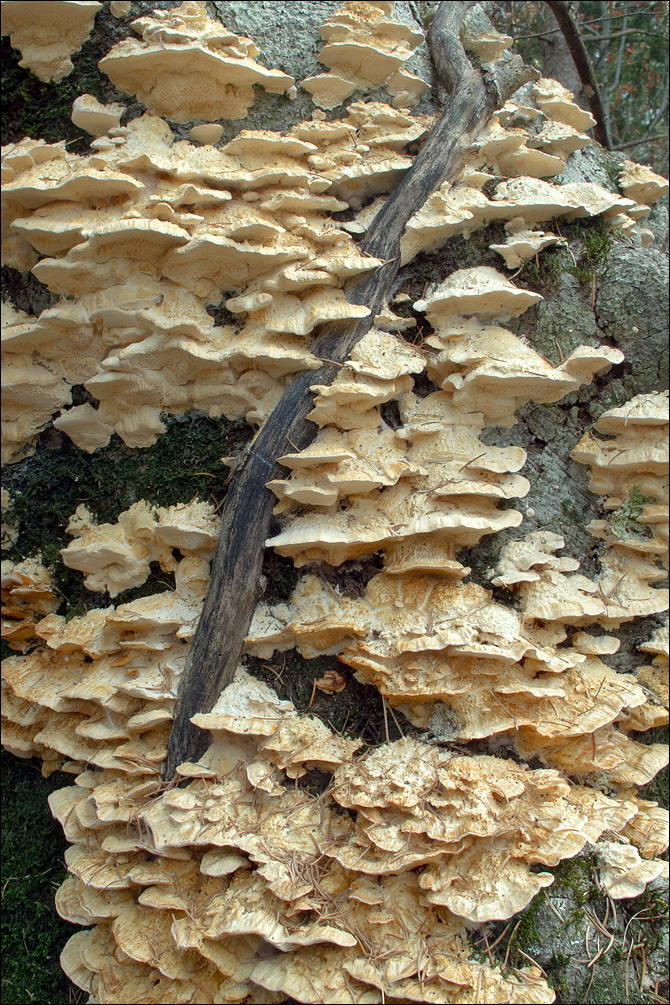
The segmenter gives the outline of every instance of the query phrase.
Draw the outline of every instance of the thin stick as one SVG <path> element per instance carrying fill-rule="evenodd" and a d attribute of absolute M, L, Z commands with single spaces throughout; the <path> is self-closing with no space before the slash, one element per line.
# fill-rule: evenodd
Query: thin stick
<path fill-rule="evenodd" d="M 386 739 L 386 743 L 390 745 L 390 740 L 388 723 L 388 719 L 386 701 L 385 697 L 382 694 L 382 701 L 384 720 Z"/>

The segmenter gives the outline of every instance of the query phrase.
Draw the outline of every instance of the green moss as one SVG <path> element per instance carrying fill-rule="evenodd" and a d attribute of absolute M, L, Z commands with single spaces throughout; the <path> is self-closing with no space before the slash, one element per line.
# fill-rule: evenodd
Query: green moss
<path fill-rule="evenodd" d="M 51 143 L 67 140 L 71 151 L 80 152 L 87 150 L 91 138 L 71 122 L 72 103 L 81 93 L 90 93 L 103 102 L 109 100 L 110 82 L 99 71 L 97 64 L 102 55 L 90 40 L 79 53 L 72 56 L 75 69 L 59 83 L 44 83 L 28 70 L 19 66 L 20 52 L 12 48 L 8 37 L 2 38 L 3 88 L 3 143 L 17 142 L 25 136 Z M 112 87 L 113 97 L 117 97 L 116 90 Z"/>
<path fill-rule="evenodd" d="M 557 867 L 551 870 L 555 874 L 553 889 L 559 890 L 562 888 L 569 891 L 577 908 L 581 908 L 591 900 L 600 897 L 600 892 L 595 882 L 595 859 L 593 854 L 583 854 L 561 861 Z M 582 914 L 579 910 L 571 920 L 578 924 L 582 919 Z"/>
<path fill-rule="evenodd" d="M 61 920 L 56 913 L 53 902 L 55 891 L 66 877 L 63 855 L 67 845 L 60 826 L 51 818 L 47 803 L 47 796 L 55 790 L 72 784 L 72 777 L 58 772 L 46 780 L 42 778 L 37 761 L 20 760 L 2 751 L 2 954 L 2 1001 L 8 1003 L 68 1003 L 85 1001 L 86 996 L 69 982 L 60 969 L 59 954 L 66 940 L 79 929 Z"/>
<path fill-rule="evenodd" d="M 544 252 L 524 264 L 518 278 L 522 277 L 531 287 L 552 288 L 556 285 L 559 275 L 564 269 L 561 252 Z"/>
<path fill-rule="evenodd" d="M 522 267 L 515 281 L 519 284 L 528 283 L 531 287 L 543 289 L 549 292 L 555 289 L 561 274 L 566 273 L 575 276 L 583 286 L 591 285 L 595 274 L 606 265 L 613 243 L 613 235 L 602 217 L 597 217 L 592 220 L 581 220 L 560 228 L 554 227 L 568 242 L 568 246 L 545 252 L 526 262 Z"/>
<path fill-rule="evenodd" d="M 504 957 L 502 962 L 507 961 L 507 966 L 514 968 L 526 966 L 528 962 L 523 953 L 529 954 L 533 944 L 537 942 L 538 934 L 535 917 L 544 900 L 542 893 L 534 897 L 530 904 L 520 913 L 514 917 L 512 933 L 509 939 L 504 942 Z"/>
<path fill-rule="evenodd" d="M 39 438 L 35 455 L 5 468 L 3 484 L 12 498 L 8 518 L 19 529 L 19 538 L 7 556 L 14 561 L 39 554 L 54 577 L 56 587 L 67 601 L 61 612 L 69 616 L 82 613 L 88 607 L 109 605 L 108 594 L 96 594 L 84 588 L 82 575 L 64 566 L 59 553 L 70 540 L 64 529 L 79 504 L 85 504 L 98 522 L 116 522 L 119 514 L 141 498 L 158 507 L 187 502 L 196 497 L 219 504 L 225 495 L 229 468 L 221 462 L 221 457 L 234 453 L 250 438 L 252 431 L 246 423 L 192 416 L 164 416 L 166 431 L 151 448 L 139 449 L 126 447 L 116 435 L 109 446 L 88 454 L 79 449 L 65 436 L 50 429 Z M 143 587 L 120 596 L 116 602 L 123 603 L 140 596 L 158 592 L 173 584 L 156 566 L 153 576 Z"/>
<path fill-rule="evenodd" d="M 612 234 L 609 230 L 606 221 L 601 217 L 596 217 L 593 221 L 583 222 L 571 225 L 568 229 L 568 240 L 577 260 L 565 270 L 579 280 L 580 284 L 585 286 L 591 283 L 597 271 L 605 266 L 612 246 Z M 573 251 L 573 243 L 576 247 Z"/>

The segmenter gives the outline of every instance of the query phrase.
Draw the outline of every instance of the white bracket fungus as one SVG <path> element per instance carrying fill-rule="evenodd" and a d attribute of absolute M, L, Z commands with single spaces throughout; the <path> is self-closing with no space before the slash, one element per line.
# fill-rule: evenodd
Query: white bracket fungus
<path fill-rule="evenodd" d="M 95 0 L 38 0 L 3 0 L 1 7 L 2 35 L 9 34 L 12 46 L 20 50 L 23 57 L 19 64 L 32 71 L 41 81 L 58 83 L 72 71 L 73 65 L 69 57 L 80 49 L 90 36 L 95 16 L 103 5 Z"/>
<path fill-rule="evenodd" d="M 625 160 L 618 181 L 625 195 L 641 205 L 654 202 L 668 194 L 669 187 L 667 179 L 654 173 L 649 167 L 631 161 Z"/>
<path fill-rule="evenodd" d="M 390 18 L 395 5 L 387 2 L 352 2 L 348 0 L 321 25 L 320 34 L 326 43 L 319 54 L 319 61 L 329 67 L 332 72 L 310 76 L 302 81 L 302 87 L 312 94 L 313 101 L 321 109 L 332 109 L 339 105 L 357 89 L 367 90 L 385 83 L 396 107 L 407 107 L 416 104 L 428 85 L 402 67 L 413 51 L 424 39 L 424 34 L 404 22 Z"/>
<path fill-rule="evenodd" d="M 554 79 L 542 78 L 533 84 L 532 92 L 538 106 L 549 118 L 572 127 L 577 130 L 583 131 L 592 127 L 596 124 L 595 120 L 589 112 L 581 108 L 572 100 L 574 96 L 570 91 Z"/>
<path fill-rule="evenodd" d="M 111 130 L 119 127 L 121 116 L 125 110 L 123 106 L 117 103 L 106 105 L 101 104 L 96 98 L 89 94 L 83 94 L 76 98 L 73 104 L 71 119 L 74 124 L 93 136 L 98 137 L 108 134 Z"/>
<path fill-rule="evenodd" d="M 211 504 L 194 501 L 185 505 L 154 509 L 142 501 L 120 514 L 116 524 L 96 524 L 85 506 L 80 504 L 66 531 L 75 538 L 61 553 L 64 564 L 86 574 L 85 584 L 88 589 L 108 592 L 113 599 L 122 591 L 143 585 L 149 575 L 151 561 L 158 561 L 165 571 L 173 571 L 178 565 L 172 554 L 175 549 L 201 559 L 210 559 L 214 551 L 218 526 Z"/>
<path fill-rule="evenodd" d="M 293 83 L 293 78 L 281 71 L 264 67 L 253 58 L 260 52 L 250 39 L 236 35 L 208 16 L 205 2 L 188 1 L 165 10 L 155 9 L 151 16 L 142 17 L 133 22 L 133 27 L 143 40 L 127 39 L 119 43 L 98 64 L 120 90 L 133 94 L 151 111 L 180 123 L 194 119 L 244 118 L 254 99 L 253 84 L 260 84 L 271 93 L 284 93 Z"/>

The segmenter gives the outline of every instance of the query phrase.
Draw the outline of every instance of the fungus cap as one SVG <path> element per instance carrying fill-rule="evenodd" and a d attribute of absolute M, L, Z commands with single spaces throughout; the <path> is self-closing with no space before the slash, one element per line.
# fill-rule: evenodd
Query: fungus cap
<path fill-rule="evenodd" d="M 335 73 L 330 72 L 309 77 L 302 81 L 301 86 L 312 95 L 312 99 L 319 109 L 330 110 L 343 103 L 356 89 L 357 84 Z"/>
<path fill-rule="evenodd" d="M 151 110 L 179 122 L 186 122 L 194 118 L 244 118 L 254 99 L 253 84 L 259 83 L 269 92 L 282 93 L 293 85 L 293 78 L 280 71 L 264 67 L 253 58 L 259 51 L 250 40 L 223 29 L 220 23 L 208 17 L 204 3 L 187 2 L 167 10 L 157 9 L 150 15 L 133 22 L 133 27 L 143 36 L 143 41 L 128 39 L 120 41 L 98 65 L 121 91 L 134 94 Z"/>
<path fill-rule="evenodd" d="M 223 126 L 218 123 L 204 123 L 191 128 L 189 135 L 191 141 L 201 145 L 210 145 L 216 143 L 221 137 L 223 133 Z"/>
<path fill-rule="evenodd" d="M 484 62 L 496 62 L 513 41 L 511 36 L 500 33 L 494 29 L 490 30 L 467 35 L 465 44 L 467 49 L 475 53 L 478 59 Z"/>
<path fill-rule="evenodd" d="M 89 94 L 82 94 L 76 98 L 73 104 L 71 118 L 74 125 L 78 126 L 86 132 L 96 137 L 108 134 L 111 130 L 119 127 L 121 116 L 125 110 L 124 106 L 117 103 L 103 105 L 93 96 Z"/>
<path fill-rule="evenodd" d="M 619 178 L 619 185 L 625 195 L 639 204 L 647 204 L 658 200 L 668 193 L 668 180 L 656 174 L 644 165 L 625 160 Z"/>
<path fill-rule="evenodd" d="M 435 287 L 428 297 L 415 303 L 415 309 L 425 312 L 432 319 L 449 318 L 454 315 L 475 315 L 482 319 L 497 318 L 505 320 L 523 313 L 529 307 L 544 299 L 538 294 L 519 289 L 494 269 L 489 267 L 478 267 L 471 269 L 458 270 Z"/>
<path fill-rule="evenodd" d="M 58 83 L 72 71 L 73 65 L 69 57 L 80 48 L 89 37 L 95 16 L 103 5 L 95 0 L 42 0 L 38 3 L 30 0 L 5 0 L 2 4 L 2 35 L 9 34 L 12 46 L 21 50 L 22 58 L 20 65 L 30 69 L 41 81 Z"/>
<path fill-rule="evenodd" d="M 542 78 L 535 82 L 532 88 L 532 93 L 540 109 L 552 119 L 570 126 L 580 131 L 591 128 L 597 123 L 592 115 L 578 106 L 573 100 L 574 95 L 556 80 L 546 78 Z"/>

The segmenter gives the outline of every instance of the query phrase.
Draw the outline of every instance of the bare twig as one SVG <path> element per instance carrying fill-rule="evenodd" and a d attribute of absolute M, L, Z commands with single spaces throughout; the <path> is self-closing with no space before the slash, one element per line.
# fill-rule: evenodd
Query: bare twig
<path fill-rule="evenodd" d="M 619 151 L 659 140 L 667 140 L 667 133 L 663 133 L 636 140 L 617 145 L 612 147 L 612 151 Z"/>

